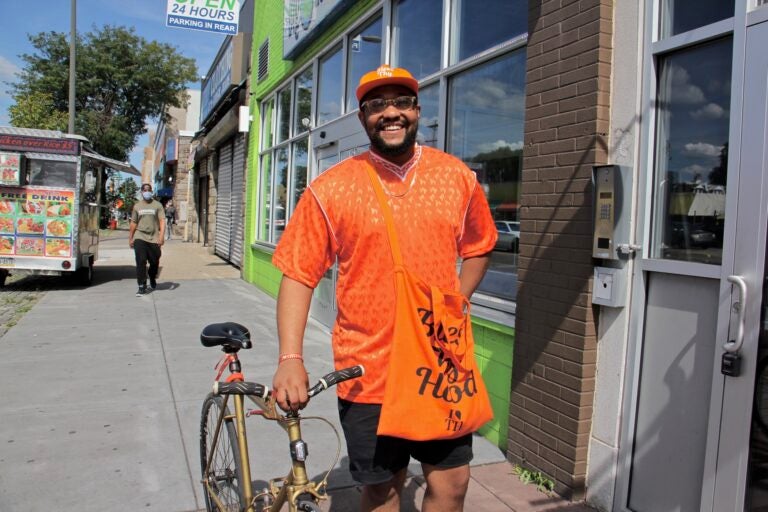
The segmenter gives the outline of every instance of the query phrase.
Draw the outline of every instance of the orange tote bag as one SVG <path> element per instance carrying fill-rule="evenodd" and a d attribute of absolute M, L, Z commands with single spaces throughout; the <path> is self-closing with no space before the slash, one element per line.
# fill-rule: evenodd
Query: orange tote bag
<path fill-rule="evenodd" d="M 366 166 L 385 219 L 395 267 L 396 315 L 385 392 L 377 434 L 415 440 L 429 440 L 457 438 L 477 430 L 493 416 L 486 388 L 476 363 L 469 315 L 470 307 L 468 300 L 458 291 L 448 291 L 429 285 L 411 273 L 404 266 L 392 215 L 381 184 L 373 169 Z"/>

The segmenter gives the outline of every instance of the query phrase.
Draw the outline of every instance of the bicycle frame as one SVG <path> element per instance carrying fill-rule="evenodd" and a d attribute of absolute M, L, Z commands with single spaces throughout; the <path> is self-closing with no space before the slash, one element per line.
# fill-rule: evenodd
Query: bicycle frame
<path fill-rule="evenodd" d="M 301 419 L 297 413 L 290 413 L 284 416 L 278 412 L 274 398 L 270 394 L 266 399 L 252 396 L 247 397 L 259 407 L 260 411 L 245 411 L 244 395 L 232 395 L 235 411 L 234 416 L 225 414 L 230 396 L 224 395 L 223 405 L 217 421 L 212 442 L 206 460 L 205 474 L 208 474 L 218 442 L 221 429 L 225 421 L 234 420 L 236 435 L 238 443 L 242 478 L 241 486 L 244 500 L 247 505 L 245 512 L 255 512 L 256 499 L 264 497 L 271 502 L 260 510 L 267 512 L 278 512 L 287 501 L 290 512 L 297 512 L 297 498 L 304 494 L 309 494 L 320 501 L 328 498 L 322 489 L 325 485 L 325 478 L 318 484 L 308 478 L 305 465 L 306 447 L 301 435 Z M 252 485 L 245 420 L 249 415 L 258 415 L 267 420 L 277 421 L 288 435 L 292 464 L 291 469 L 286 477 L 269 480 L 269 487 L 255 496 Z M 219 371 L 216 380 L 219 380 L 228 362 L 230 374 L 226 382 L 243 382 L 243 377 L 240 371 L 240 364 L 236 354 L 225 354 L 217 367 Z M 208 495 L 221 510 L 226 508 L 212 488 L 207 478 L 202 481 L 208 491 Z"/>

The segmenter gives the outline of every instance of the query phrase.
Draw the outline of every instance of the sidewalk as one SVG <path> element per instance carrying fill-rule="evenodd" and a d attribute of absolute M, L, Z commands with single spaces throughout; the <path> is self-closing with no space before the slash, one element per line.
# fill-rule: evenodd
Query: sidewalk
<path fill-rule="evenodd" d="M 0 484 L 0 512 L 65 511 L 134 511 L 191 512 L 205 509 L 199 481 L 199 416 L 203 398 L 209 392 L 219 351 L 200 345 L 198 332 L 210 322 L 235 321 L 250 327 L 255 348 L 240 354 L 247 379 L 270 383 L 277 354 L 273 299 L 239 278 L 239 271 L 198 245 L 172 240 L 164 246 L 158 289 L 147 296 L 136 298 L 133 259 L 125 231 L 115 231 L 103 240 L 92 287 L 75 289 L 68 284 L 50 286 L 38 303 L 0 338 Z M 587 511 L 591 509 L 547 496 L 519 482 L 498 448 L 477 436 L 471 482 L 465 511 Z M 265 433 L 262 423 L 251 422 L 249 435 L 254 481 L 287 472 L 287 448 L 279 429 Z M 310 448 L 309 474 L 316 476 L 324 473 L 336 454 L 336 436 L 324 423 L 307 421 L 303 434 Z M 357 510 L 359 491 L 346 472 L 346 455 L 342 445 L 341 460 L 330 473 L 331 500 L 323 504 L 323 510 L 341 512 Z M 313 379 L 331 370 L 331 357 L 327 331 L 310 321 L 305 344 L 305 363 Z M 305 415 L 322 415 L 338 427 L 334 393 L 323 393 L 311 402 Z M 424 485 L 415 465 L 407 485 L 403 511 L 418 511 Z M 268 437 L 266 445 L 255 441 Z"/>

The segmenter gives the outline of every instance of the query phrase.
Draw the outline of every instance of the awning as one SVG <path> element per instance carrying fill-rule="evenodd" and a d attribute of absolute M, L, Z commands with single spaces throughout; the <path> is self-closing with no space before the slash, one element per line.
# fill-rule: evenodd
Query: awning
<path fill-rule="evenodd" d="M 122 162 L 94 153 L 83 151 L 82 155 L 99 161 L 103 163 L 107 166 L 117 171 L 123 172 L 137 176 L 141 176 L 141 172 L 128 162 Z"/>

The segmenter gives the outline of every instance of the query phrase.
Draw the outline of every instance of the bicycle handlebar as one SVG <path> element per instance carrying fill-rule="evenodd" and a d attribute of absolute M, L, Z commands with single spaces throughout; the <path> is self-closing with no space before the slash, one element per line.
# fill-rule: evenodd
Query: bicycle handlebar
<path fill-rule="evenodd" d="M 326 389 L 341 382 L 362 376 L 364 373 L 364 365 L 359 365 L 351 367 L 329 373 L 320 379 L 313 387 L 308 390 L 308 396 L 313 397 Z"/>
<path fill-rule="evenodd" d="M 268 387 L 261 384 L 249 382 L 223 382 L 215 381 L 213 388 L 213 394 L 232 394 L 258 396 L 258 397 L 265 398 L 269 395 L 270 391 Z M 353 367 L 347 368 L 329 373 L 321 378 L 317 383 L 308 390 L 308 396 L 311 397 L 315 396 L 326 389 L 341 382 L 364 375 L 364 368 L 361 364 Z"/>

